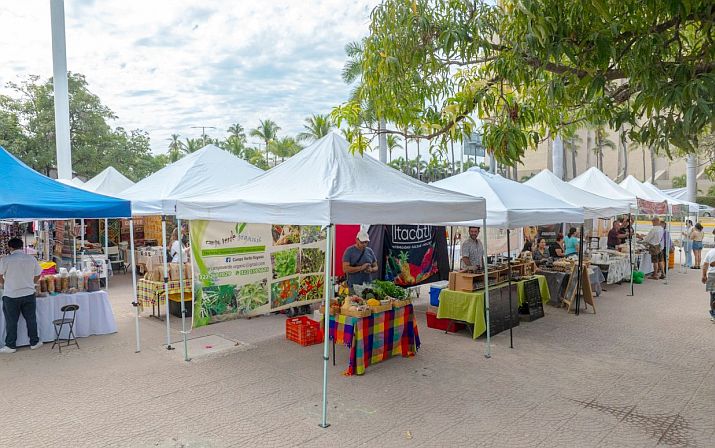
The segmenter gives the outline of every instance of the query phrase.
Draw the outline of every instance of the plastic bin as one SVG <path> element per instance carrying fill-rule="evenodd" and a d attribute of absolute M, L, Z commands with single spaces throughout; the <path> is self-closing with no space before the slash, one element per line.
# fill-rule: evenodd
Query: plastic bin
<path fill-rule="evenodd" d="M 307 346 L 317 344 L 323 342 L 323 332 L 319 323 L 305 316 L 286 319 L 286 338 L 303 346 Z"/>
<path fill-rule="evenodd" d="M 439 305 L 439 297 L 441 292 L 443 288 L 439 287 L 432 286 L 431 288 L 430 286 L 430 305 L 436 307 L 440 306 Z"/>
<path fill-rule="evenodd" d="M 444 331 L 456 332 L 464 328 L 464 324 L 459 322 L 455 322 L 450 319 L 439 319 L 436 314 L 428 310 L 426 313 L 427 326 L 430 328 L 436 329 Z"/>

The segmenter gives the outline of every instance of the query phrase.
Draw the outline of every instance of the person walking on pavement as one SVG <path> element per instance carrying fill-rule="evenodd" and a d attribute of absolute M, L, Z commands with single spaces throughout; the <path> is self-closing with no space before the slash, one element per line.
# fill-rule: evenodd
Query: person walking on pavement
<path fill-rule="evenodd" d="M 6 329 L 5 347 L 0 348 L 0 353 L 16 353 L 17 328 L 19 317 L 21 313 L 26 322 L 31 349 L 37 349 L 43 345 L 38 336 L 36 313 L 35 285 L 39 278 L 42 270 L 36 259 L 23 251 L 23 241 L 18 238 L 13 238 L 8 241 L 8 245 L 12 250 L 11 254 L 0 259 L 0 283 L 4 288 L 2 300 Z"/>
<path fill-rule="evenodd" d="M 690 238 L 690 233 L 693 227 L 693 224 L 691 220 L 687 220 L 685 228 L 681 235 L 682 241 L 682 245 L 685 257 L 685 267 L 689 268 L 693 266 L 692 248 L 692 242 Z"/>
<path fill-rule="evenodd" d="M 692 265 L 692 269 L 700 269 L 701 265 L 701 255 L 703 247 L 703 243 L 704 235 L 702 223 L 697 222 L 691 231 L 689 236 L 691 241 L 692 249 L 694 256 L 694 264 Z"/>
<path fill-rule="evenodd" d="M 705 284 L 706 290 L 709 294 L 710 310 L 709 309 L 710 319 L 715 324 L 715 249 L 711 249 L 706 255 L 702 262 L 702 283 Z M 713 234 L 715 234 L 715 230 L 713 230 Z"/>

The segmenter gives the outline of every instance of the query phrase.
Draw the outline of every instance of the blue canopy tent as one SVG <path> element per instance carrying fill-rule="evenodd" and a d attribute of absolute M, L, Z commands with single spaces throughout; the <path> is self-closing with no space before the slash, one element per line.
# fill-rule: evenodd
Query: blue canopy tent
<path fill-rule="evenodd" d="M 2 172 L 0 179 L 0 219 L 11 220 L 92 218 L 118 218 L 131 216 L 131 209 L 129 201 L 108 197 L 63 184 L 47 177 L 33 170 L 0 146 L 0 168 Z"/>
<path fill-rule="evenodd" d="M 67 185 L 49 178 L 35 171 L 0 146 L 0 220 L 48 220 L 114 218 L 130 218 L 130 226 L 133 231 L 133 223 L 131 219 L 131 205 L 129 201 L 105 196 Z M 132 272 L 134 272 L 134 259 L 132 246 Z M 138 324 L 136 330 L 139 335 Z M 137 341 L 137 352 L 139 347 Z"/>

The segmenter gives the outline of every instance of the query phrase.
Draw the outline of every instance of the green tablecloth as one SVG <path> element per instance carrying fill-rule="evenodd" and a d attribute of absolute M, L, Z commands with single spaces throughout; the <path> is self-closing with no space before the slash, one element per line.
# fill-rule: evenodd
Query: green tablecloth
<path fill-rule="evenodd" d="M 440 302 L 438 310 L 437 317 L 443 319 L 451 319 L 466 322 L 474 326 L 473 337 L 474 339 L 486 332 L 486 325 L 484 299 L 484 291 L 466 292 L 443 289 L 440 294 Z M 547 303 L 550 299 L 550 295 L 545 276 L 539 275 L 534 276 L 538 279 L 543 303 Z M 524 280 L 516 282 L 511 282 L 516 285 L 518 302 L 521 306 L 524 300 L 524 283 L 528 280 Z M 489 287 L 491 291 L 508 286 L 507 282 Z"/>

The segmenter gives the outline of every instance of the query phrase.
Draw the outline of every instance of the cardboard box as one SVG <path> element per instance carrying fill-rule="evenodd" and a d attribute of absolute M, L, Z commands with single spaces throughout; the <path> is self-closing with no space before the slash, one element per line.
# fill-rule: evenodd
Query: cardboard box
<path fill-rule="evenodd" d="M 456 282 L 456 278 L 457 272 L 455 271 L 453 271 L 449 273 L 448 289 L 451 290 L 456 290 L 455 288 Z"/>

